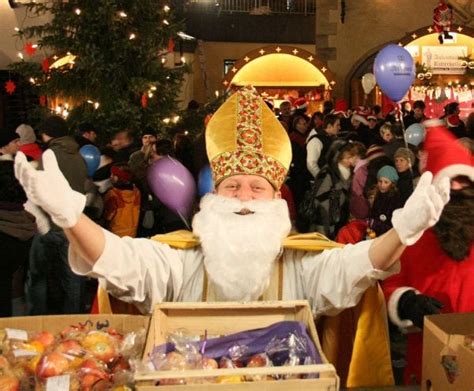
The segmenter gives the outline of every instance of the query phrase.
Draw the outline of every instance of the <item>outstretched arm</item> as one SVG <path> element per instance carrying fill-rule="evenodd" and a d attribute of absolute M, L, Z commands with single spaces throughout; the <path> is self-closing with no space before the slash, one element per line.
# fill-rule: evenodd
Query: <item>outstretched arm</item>
<path fill-rule="evenodd" d="M 92 266 L 102 254 L 105 246 L 105 238 L 101 227 L 82 214 L 86 201 L 86 196 L 72 189 L 60 170 L 53 151 L 47 149 L 42 156 L 44 170 L 36 170 L 29 164 L 24 154 L 19 152 L 15 159 L 15 175 L 23 187 L 30 202 L 44 210 L 51 218 L 55 224 L 62 228 L 67 236 L 74 251 L 82 255 L 84 260 Z"/>
<path fill-rule="evenodd" d="M 63 229 L 69 241 L 72 250 L 77 253 L 80 257 L 90 265 L 93 266 L 103 252 L 105 247 L 105 237 L 102 228 L 85 215 L 81 214 L 77 223 L 73 227 Z"/>
<path fill-rule="evenodd" d="M 448 178 L 444 178 L 436 184 L 432 183 L 433 176 L 430 172 L 426 172 L 422 176 L 413 194 L 408 199 L 403 208 L 394 211 L 392 219 L 392 223 L 394 228 L 383 235 L 373 240 L 369 250 L 369 257 L 375 269 L 386 270 L 397 261 L 407 245 L 412 245 L 421 237 L 425 230 L 435 225 L 439 219 L 445 204 L 449 201 L 450 187 L 450 183 Z"/>

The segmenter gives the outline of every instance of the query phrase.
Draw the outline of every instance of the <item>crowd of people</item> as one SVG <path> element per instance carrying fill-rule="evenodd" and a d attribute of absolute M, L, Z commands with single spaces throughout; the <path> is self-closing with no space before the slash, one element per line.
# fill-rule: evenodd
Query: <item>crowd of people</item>
<path fill-rule="evenodd" d="M 285 249 L 284 279 L 280 299 L 304 298 L 310 300 L 315 315 L 332 314 L 356 304 L 367 287 L 396 273 L 395 264 L 406 246 L 415 243 L 427 229 L 436 223 L 448 198 L 445 186 L 431 184 L 430 177 L 419 175 L 431 165 L 423 144 L 411 145 L 404 141 L 404 128 L 425 121 L 422 102 L 402 106 L 402 111 L 381 112 L 380 107 L 347 109 L 343 101 L 325 102 L 321 111 L 307 116 L 305 104 L 292 109 L 290 102 L 284 101 L 277 110 L 270 111 L 267 104 L 254 118 L 251 112 L 264 101 L 245 90 L 238 99 L 230 98 L 211 119 L 205 132 L 207 157 L 202 146 L 205 137 L 198 136 L 195 142 L 181 134 L 176 140 L 160 139 L 154 129 L 147 127 L 136 133 L 124 129 L 107 139 L 93 124 L 82 123 L 77 129 L 69 129 L 62 117 L 52 116 L 43 121 L 36 132 L 28 125 L 22 125 L 14 132 L 0 131 L 0 239 L 9 245 L 4 260 L 0 296 L 2 316 L 25 314 L 78 313 L 89 311 L 96 287 L 95 278 L 103 280 L 101 285 L 119 299 L 134 303 L 141 311 L 148 312 L 154 303 L 166 300 L 204 301 L 202 263 L 218 299 L 255 300 L 268 289 L 270 267 L 281 252 L 281 242 L 290 231 L 316 232 L 341 243 L 360 244 L 313 255 Z M 217 194 L 204 197 L 193 220 L 193 232 L 201 241 L 204 254 L 196 249 L 186 253 L 132 238 L 148 237 L 186 228 L 179 216 L 163 205 L 150 189 L 146 173 L 154 162 L 167 155 L 175 156 L 197 177 L 206 160 L 211 165 Z M 454 157 L 468 156 L 467 171 L 458 173 L 460 198 L 473 187 L 472 161 L 474 118 L 472 114 L 464 125 L 454 104 L 450 104 L 442 121 L 450 134 L 445 145 L 455 142 L 462 151 Z M 88 177 L 86 164 L 78 149 L 88 143 L 100 147 L 101 159 L 99 167 L 92 177 Z M 238 113 L 236 131 L 234 122 L 220 119 L 219 111 Z M 416 288 L 405 290 L 404 302 L 423 295 Z M 419 326 L 419 313 L 402 312 L 403 316 Z M 219 150 L 219 143 L 237 146 L 235 151 Z M 26 309 L 20 308 L 15 299 L 25 294 Z M 423 314 L 440 312 L 436 302 L 432 307 Z M 472 234 L 462 237 L 471 246 Z M 255 269 L 254 259 L 259 259 L 262 266 Z M 18 151 L 24 152 L 18 155 L 15 170 L 13 160 Z M 245 205 L 231 202 L 227 199 L 237 199 Z M 391 286 L 387 300 L 397 287 Z M 398 294 L 396 307 L 404 295 Z M 285 206 L 279 202 L 280 190 Z M 265 137 L 274 141 L 264 144 Z"/>

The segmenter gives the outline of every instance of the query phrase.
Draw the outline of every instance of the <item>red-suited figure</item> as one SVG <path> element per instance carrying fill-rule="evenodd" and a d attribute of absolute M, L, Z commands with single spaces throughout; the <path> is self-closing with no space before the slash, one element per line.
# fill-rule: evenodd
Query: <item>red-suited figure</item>
<path fill-rule="evenodd" d="M 434 10 L 433 21 L 433 25 L 434 29 L 439 35 L 438 39 L 442 45 L 445 39 L 452 39 L 452 37 L 449 33 L 453 22 L 453 14 L 452 7 L 447 3 L 443 0 L 440 0 L 439 4 Z"/>
<path fill-rule="evenodd" d="M 407 361 L 404 376 L 405 384 L 419 383 L 421 379 L 422 339 L 423 316 L 437 313 L 470 312 L 474 311 L 474 251 L 473 247 L 474 231 L 474 167 L 472 153 L 457 141 L 439 120 L 430 120 L 425 122 L 432 126 L 428 128 L 423 153 L 426 159 L 422 159 L 421 164 L 426 165 L 425 170 L 433 173 L 435 182 L 446 176 L 451 179 L 450 200 L 444 210 L 438 223 L 432 228 L 426 231 L 420 239 L 412 246 L 407 247 L 401 258 L 401 272 L 385 280 L 382 285 L 388 304 L 389 317 L 394 324 L 408 332 Z"/>

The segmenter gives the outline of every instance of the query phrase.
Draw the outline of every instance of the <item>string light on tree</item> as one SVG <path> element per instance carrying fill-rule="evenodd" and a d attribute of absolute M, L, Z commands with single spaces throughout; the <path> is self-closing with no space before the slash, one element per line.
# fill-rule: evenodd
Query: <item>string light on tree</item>
<path fill-rule="evenodd" d="M 79 121 L 92 120 L 112 133 L 123 127 L 138 128 L 144 124 L 159 126 L 163 118 L 173 119 L 172 113 L 177 113 L 177 97 L 186 67 L 177 67 L 172 56 L 167 59 L 166 43 L 181 27 L 175 23 L 172 6 L 169 1 L 164 1 L 156 8 L 156 0 L 135 0 L 132 7 L 128 2 L 119 2 L 123 7 L 112 7 L 106 2 L 65 2 L 38 2 L 36 7 L 31 0 L 25 10 L 29 17 L 45 14 L 46 9 L 52 21 L 43 25 L 36 25 L 30 28 L 19 24 L 15 31 L 24 46 L 27 41 L 36 42 L 50 56 L 38 59 L 36 68 L 32 68 L 30 57 L 25 47 L 21 49 L 14 69 L 42 98 L 40 104 L 64 117 L 70 116 Z M 103 52 L 107 52 L 107 56 L 95 56 L 90 49 L 90 42 L 95 42 L 97 49 Z M 137 16 L 145 14 L 159 23 L 145 23 Z M 67 107 L 61 97 L 72 99 L 73 107 Z M 109 39 L 100 42 L 96 39 L 100 33 Z M 75 53 L 64 55 L 68 47 Z M 171 69 L 159 65 L 166 61 Z M 137 64 L 133 58 L 141 58 Z M 32 69 L 40 71 L 32 74 Z M 89 110 L 83 109 L 84 103 Z M 89 74 L 85 81 L 84 74 Z"/>

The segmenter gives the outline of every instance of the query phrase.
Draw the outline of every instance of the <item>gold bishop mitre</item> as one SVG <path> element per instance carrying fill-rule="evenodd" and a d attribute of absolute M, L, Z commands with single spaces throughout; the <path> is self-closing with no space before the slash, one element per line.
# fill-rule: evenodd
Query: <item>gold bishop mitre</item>
<path fill-rule="evenodd" d="M 233 175 L 256 175 L 261 176 L 268 180 L 277 191 L 284 181 L 291 162 L 292 154 L 290 141 L 286 131 L 253 87 L 245 87 L 236 92 L 224 103 L 220 107 L 211 118 L 206 129 L 206 146 L 214 181 L 216 187 L 224 179 Z"/>

